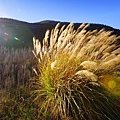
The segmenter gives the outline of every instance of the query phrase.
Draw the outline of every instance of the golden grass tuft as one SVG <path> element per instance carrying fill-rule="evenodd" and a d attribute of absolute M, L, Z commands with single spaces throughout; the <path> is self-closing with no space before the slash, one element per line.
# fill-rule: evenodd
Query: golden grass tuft
<path fill-rule="evenodd" d="M 115 108 L 120 109 L 119 103 L 120 103 L 119 99 L 118 99 L 120 95 L 119 92 L 116 93 L 120 85 L 120 58 L 119 45 L 115 43 L 120 37 L 120 36 L 112 35 L 110 31 L 106 31 L 103 29 L 99 31 L 95 30 L 91 31 L 87 31 L 86 28 L 90 25 L 84 23 L 79 26 L 77 30 L 74 29 L 74 24 L 70 23 L 67 27 L 64 26 L 59 30 L 60 24 L 58 23 L 55 28 L 51 30 L 52 31 L 47 30 L 42 44 L 37 40 L 33 39 L 34 48 L 33 52 L 37 60 L 37 68 L 34 70 L 36 74 L 34 81 L 34 89 L 32 95 L 34 98 L 34 103 L 38 105 L 40 109 L 38 110 L 40 114 L 46 118 L 53 119 L 76 119 L 87 120 L 116 119 L 120 118 L 119 113 Z M 109 80 L 114 78 L 117 82 Z M 114 92 L 110 91 L 114 88 Z M 114 100 L 118 101 L 115 104 Z M 107 81 L 109 83 L 106 85 Z M 113 107 L 116 106 L 116 108 Z"/>

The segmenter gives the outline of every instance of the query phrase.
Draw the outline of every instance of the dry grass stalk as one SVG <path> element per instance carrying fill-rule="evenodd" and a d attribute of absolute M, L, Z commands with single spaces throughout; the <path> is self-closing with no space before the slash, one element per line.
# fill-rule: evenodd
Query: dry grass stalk
<path fill-rule="evenodd" d="M 34 64 L 35 60 L 34 62 L 34 57 L 31 51 L 31 49 L 20 49 L 14 50 L 13 48 L 11 49 L 4 47 L 0 47 L 0 91 L 4 91 L 4 90 L 8 92 L 9 94 L 13 88 L 15 87 L 15 89 L 20 87 L 21 86 L 26 86 L 28 85 L 30 81 L 28 80 L 33 76 L 33 72 L 31 66 Z M 7 96 L 7 94 L 1 93 L 0 92 L 0 96 Z M 12 92 L 11 95 L 8 96 L 12 96 Z M 0 98 L 1 100 L 2 98 L 2 97 Z"/>

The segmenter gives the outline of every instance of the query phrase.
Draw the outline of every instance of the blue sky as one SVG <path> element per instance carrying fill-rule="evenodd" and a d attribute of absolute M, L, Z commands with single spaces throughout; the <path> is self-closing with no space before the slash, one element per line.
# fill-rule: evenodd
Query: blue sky
<path fill-rule="evenodd" d="M 41 21 L 46 20 L 53 20 L 65 22 L 72 22 L 77 23 L 75 22 L 82 23 L 80 22 L 91 23 L 97 23 L 111 26 L 115 28 L 120 29 L 120 0 L 0 0 L 0 17 L 9 18 L 15 19 L 32 23 Z"/>

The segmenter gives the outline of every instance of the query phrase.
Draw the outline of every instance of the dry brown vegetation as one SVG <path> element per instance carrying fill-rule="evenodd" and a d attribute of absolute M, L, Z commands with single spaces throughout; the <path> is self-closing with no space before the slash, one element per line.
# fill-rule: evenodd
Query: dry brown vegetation
<path fill-rule="evenodd" d="M 15 48 L 10 49 L 2 46 L 0 48 L 0 119 L 5 120 L 11 120 L 15 119 L 20 118 L 20 116 L 24 119 L 26 115 L 23 115 L 27 113 L 22 112 L 22 110 L 25 106 L 27 102 L 29 106 L 29 102 L 24 100 L 27 100 L 30 94 L 30 86 L 29 88 L 30 79 L 34 74 L 32 70 L 32 67 L 35 63 L 34 57 L 31 51 L 33 51 L 29 48 L 30 49 L 13 49 Z M 22 101 L 23 98 L 24 101 Z"/>

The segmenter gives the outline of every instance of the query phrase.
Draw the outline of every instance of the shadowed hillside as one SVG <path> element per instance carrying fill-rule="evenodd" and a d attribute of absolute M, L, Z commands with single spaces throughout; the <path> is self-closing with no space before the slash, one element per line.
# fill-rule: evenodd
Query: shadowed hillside
<path fill-rule="evenodd" d="M 29 23 L 21 21 L 10 19 L 4 18 L 0 18 L 0 45 L 2 45 L 12 47 L 18 48 L 19 47 L 27 47 L 32 46 L 32 40 L 33 36 L 34 36 L 41 41 L 43 38 L 46 30 L 48 29 L 50 30 L 55 27 L 55 25 L 59 22 L 61 21 L 53 21 L 47 20 L 39 22 L 33 23 Z M 113 28 L 112 27 L 100 24 L 95 24 L 91 23 L 89 27 L 88 26 L 87 30 L 92 30 L 96 29 L 101 30 L 99 29 L 105 28 L 105 30 L 115 31 L 113 33 L 113 34 L 120 35 L 120 30 Z M 68 23 L 70 22 L 61 22 L 61 26 L 60 27 L 65 24 L 66 25 L 70 24 Z M 75 28 L 76 30 L 81 23 L 75 23 Z"/>

